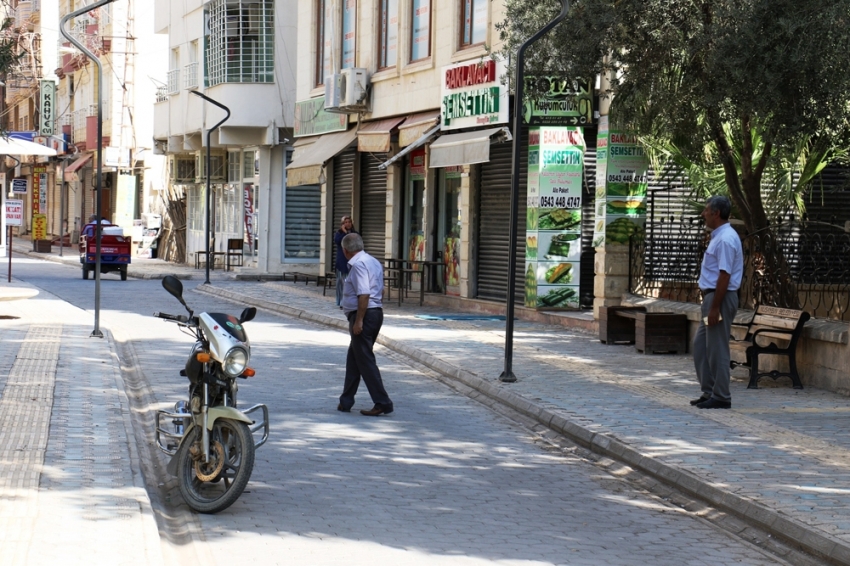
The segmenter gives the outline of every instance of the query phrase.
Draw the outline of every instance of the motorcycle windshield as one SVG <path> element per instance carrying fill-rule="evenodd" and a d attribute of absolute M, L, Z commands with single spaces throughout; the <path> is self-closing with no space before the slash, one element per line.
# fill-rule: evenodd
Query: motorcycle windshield
<path fill-rule="evenodd" d="M 223 313 L 208 313 L 211 318 L 237 340 L 244 343 L 248 341 L 248 338 L 243 326 L 237 317 Z"/>

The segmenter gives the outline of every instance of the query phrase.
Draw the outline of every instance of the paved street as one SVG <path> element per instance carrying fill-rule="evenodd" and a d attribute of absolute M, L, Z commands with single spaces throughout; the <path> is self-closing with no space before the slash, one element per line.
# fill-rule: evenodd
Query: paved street
<path fill-rule="evenodd" d="M 158 467 L 165 462 L 151 447 L 150 431 L 137 428 L 154 407 L 169 407 L 185 390 L 185 379 L 178 376 L 191 342 L 176 326 L 150 317 L 152 311 L 179 312 L 179 306 L 155 281 L 133 280 L 122 282 L 107 276 L 103 280 L 102 325 L 113 333 L 123 361 L 135 362 L 122 373 L 131 403 L 145 410 L 132 412 L 135 435 L 162 540 L 160 550 L 166 563 L 193 557 L 214 563 L 289 564 L 373 563 L 636 564 L 776 564 L 778 559 L 680 508 L 639 489 L 571 451 L 558 450 L 488 408 L 414 369 L 399 355 L 382 348 L 379 363 L 397 410 L 391 417 L 374 419 L 335 411 L 347 341 L 347 335 L 318 325 L 262 312 L 248 327 L 258 376 L 240 384 L 240 404 L 265 402 L 272 413 L 272 439 L 258 451 L 254 475 L 246 493 L 231 509 L 211 517 L 186 513 L 172 482 Z M 80 280 L 78 268 L 28 260 L 17 260 L 15 275 L 43 289 L 38 297 L 14 304 L 23 315 L 53 294 L 87 310 L 92 307 L 93 283 Z M 240 307 L 207 295 L 186 291 L 188 303 L 204 310 L 238 312 Z M 57 376 L 53 416 L 77 394 L 86 413 L 92 388 L 61 390 Z M 56 310 L 52 301 L 46 306 L 60 325 L 66 318 L 85 328 L 93 315 L 68 306 Z M 94 534 L 120 519 L 82 515 L 72 517 Z M 52 425 L 46 450 L 73 452 L 78 449 Z M 42 471 L 38 493 L 54 496 L 58 489 Z M 18 321 L 3 321 L 4 332 L 23 334 L 24 316 Z M 361 390 L 356 409 L 370 407 L 367 393 Z M 110 363 L 108 351 L 82 359 Z M 121 546 L 124 536 L 117 532 L 108 543 Z M 138 546 L 151 553 L 151 541 L 142 539 Z M 455 340 L 453 331 L 446 333 L 442 347 Z M 218 284 L 258 288 L 256 283 Z M 130 563 L 151 563 L 134 555 Z"/>

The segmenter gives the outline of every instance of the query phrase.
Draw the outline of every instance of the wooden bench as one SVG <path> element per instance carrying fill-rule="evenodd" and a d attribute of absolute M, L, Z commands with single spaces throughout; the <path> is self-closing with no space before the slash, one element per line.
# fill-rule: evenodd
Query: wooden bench
<path fill-rule="evenodd" d="M 298 272 L 285 272 L 283 275 L 283 281 L 288 281 L 290 280 L 296 283 L 300 280 L 304 281 L 306 285 L 312 282 L 316 282 L 316 286 L 325 285 L 328 275 L 309 274 Z"/>
<path fill-rule="evenodd" d="M 766 306 L 758 306 L 750 323 L 746 325 L 732 325 L 733 334 L 730 338 L 730 349 L 734 352 L 743 353 L 746 357 L 746 363 L 733 362 L 733 365 L 748 365 L 750 369 L 749 389 L 757 389 L 759 378 L 770 377 L 775 380 L 780 377 L 791 377 L 794 389 L 803 389 L 796 365 L 796 347 L 805 324 L 811 316 L 805 311 Z M 782 372 L 776 370 L 760 373 L 758 369 L 758 359 L 760 355 L 784 356 L 788 358 L 789 372 Z M 735 339 L 734 332 L 743 335 L 743 339 Z"/>
<path fill-rule="evenodd" d="M 612 307 L 600 307 L 599 318 L 599 338 L 601 342 L 610 344 L 619 342 L 634 343 L 636 350 L 648 354 L 663 352 L 679 353 L 688 351 L 688 323 L 686 315 L 673 313 L 648 313 L 644 307 L 634 307 L 614 306 Z"/>

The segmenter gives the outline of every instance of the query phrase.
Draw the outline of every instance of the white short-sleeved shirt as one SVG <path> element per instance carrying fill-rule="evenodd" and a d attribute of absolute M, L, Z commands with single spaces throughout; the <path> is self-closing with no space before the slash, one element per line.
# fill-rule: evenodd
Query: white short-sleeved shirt
<path fill-rule="evenodd" d="M 698 285 L 700 289 L 715 289 L 721 270 L 731 274 L 727 291 L 735 291 L 740 287 L 743 273 L 743 252 L 740 238 L 732 226 L 727 222 L 712 231 L 709 244 L 702 263 Z"/>
<path fill-rule="evenodd" d="M 382 308 L 382 297 L 384 284 L 383 279 L 383 267 L 381 263 L 364 251 L 360 251 L 348 261 L 349 273 L 345 281 L 342 304 L 343 310 L 346 315 L 357 310 L 359 295 L 369 294 L 368 308 Z"/>

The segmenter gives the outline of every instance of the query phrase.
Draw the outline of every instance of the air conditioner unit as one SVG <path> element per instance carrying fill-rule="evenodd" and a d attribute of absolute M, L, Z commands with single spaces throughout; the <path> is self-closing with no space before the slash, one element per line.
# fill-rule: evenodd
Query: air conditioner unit
<path fill-rule="evenodd" d="M 341 74 L 332 74 L 325 77 L 324 83 L 325 87 L 325 94 L 324 111 L 340 113 L 339 109 L 341 102 L 341 96 L 343 87 Z"/>
<path fill-rule="evenodd" d="M 340 109 L 350 113 L 364 112 L 368 110 L 369 78 L 366 68 L 346 68 L 341 71 L 342 78 L 341 85 L 341 98 Z"/>
<path fill-rule="evenodd" d="M 196 162 L 194 157 L 190 156 L 172 156 L 170 162 L 170 178 L 173 183 L 194 183 L 196 176 Z"/>

